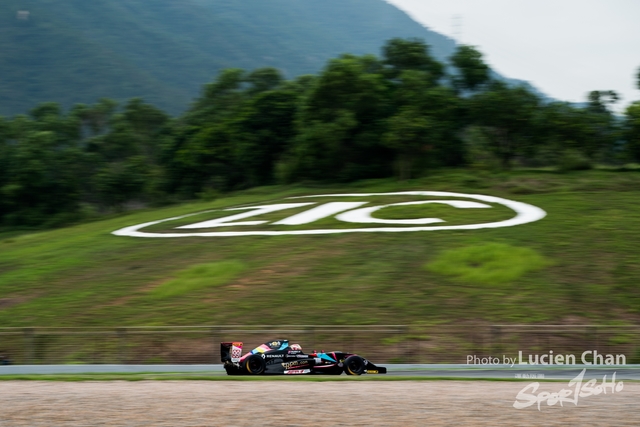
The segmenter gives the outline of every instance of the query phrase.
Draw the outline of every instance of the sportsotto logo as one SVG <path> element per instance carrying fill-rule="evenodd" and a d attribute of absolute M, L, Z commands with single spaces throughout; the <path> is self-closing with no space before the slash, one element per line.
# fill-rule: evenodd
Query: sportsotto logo
<path fill-rule="evenodd" d="M 324 218 L 332 217 L 343 222 L 370 226 L 365 228 L 285 230 L 272 231 L 262 230 L 252 230 L 169 233 L 145 232 L 141 230 L 147 227 L 213 211 L 200 212 L 141 224 L 124 228 L 113 232 L 114 235 L 123 236 L 157 238 L 191 237 L 196 236 L 208 237 L 266 235 L 272 236 L 283 235 L 332 234 L 362 232 L 396 232 L 454 230 L 468 230 L 507 227 L 533 222 L 543 218 L 547 214 L 542 209 L 528 204 L 492 196 L 446 192 L 426 191 L 409 191 L 411 192 L 336 194 L 293 197 L 287 199 L 299 199 L 355 197 L 405 196 L 455 198 L 463 198 L 475 200 L 423 200 L 362 207 L 370 201 L 345 202 L 335 201 L 321 204 L 311 201 L 245 207 L 227 208 L 222 211 L 241 212 L 221 218 L 175 227 L 182 230 L 197 229 L 209 229 L 221 227 L 243 227 L 267 224 L 264 220 L 241 221 L 249 218 L 280 211 L 309 206 L 308 210 L 282 219 L 269 224 L 293 226 L 309 224 Z M 426 225 L 447 222 L 439 218 L 395 219 L 383 219 L 372 216 L 375 212 L 387 207 L 432 204 L 442 204 L 461 209 L 469 209 L 492 208 L 487 203 L 500 204 L 514 211 L 516 215 L 508 220 L 477 224 L 453 225 Z"/>
<path fill-rule="evenodd" d="M 616 382 L 616 373 L 614 372 L 610 382 L 607 382 L 607 376 L 604 375 L 602 383 L 598 384 L 596 379 L 591 379 L 582 384 L 587 369 L 583 369 L 580 373 L 568 383 L 568 388 L 564 388 L 557 392 L 541 392 L 537 394 L 531 394 L 527 392 L 536 393 L 541 383 L 535 382 L 530 384 L 523 388 L 517 395 L 516 400 L 512 406 L 517 409 L 523 409 L 536 404 L 539 411 L 541 410 L 541 403 L 546 402 L 547 406 L 553 406 L 557 404 L 564 407 L 564 403 L 572 403 L 576 406 L 578 406 L 579 399 L 602 394 L 607 394 L 607 390 L 612 394 L 623 391 L 624 385 L 622 381 Z"/>

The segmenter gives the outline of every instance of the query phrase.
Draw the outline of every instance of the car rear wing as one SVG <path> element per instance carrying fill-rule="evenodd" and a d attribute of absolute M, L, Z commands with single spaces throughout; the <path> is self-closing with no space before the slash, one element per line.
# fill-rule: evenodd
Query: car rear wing
<path fill-rule="evenodd" d="M 222 363 L 230 362 L 233 363 L 238 363 L 242 355 L 243 342 L 222 342 L 220 349 L 221 355 L 221 359 Z"/>

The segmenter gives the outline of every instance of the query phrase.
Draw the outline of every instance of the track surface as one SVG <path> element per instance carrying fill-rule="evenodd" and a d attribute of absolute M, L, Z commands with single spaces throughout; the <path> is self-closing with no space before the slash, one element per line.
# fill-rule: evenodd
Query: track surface
<path fill-rule="evenodd" d="M 609 379 L 615 373 L 618 380 L 635 380 L 640 381 L 640 365 L 610 366 L 606 367 L 598 366 L 592 367 L 583 365 L 573 366 L 540 366 L 530 367 L 499 365 L 492 367 L 481 367 L 477 365 L 451 365 L 387 364 L 389 376 L 448 377 L 466 379 L 522 379 L 569 380 L 576 377 L 586 367 L 585 379 L 602 379 L 605 374 Z M 46 374 L 117 373 L 140 373 L 144 372 L 161 373 L 200 373 L 210 375 L 225 375 L 222 365 L 18 365 L 14 366 L 0 366 L 0 374 L 25 374 L 29 375 Z"/>
<path fill-rule="evenodd" d="M 159 426 L 276 426 L 280 427 L 305 426 L 475 426 L 637 426 L 640 419 L 640 383 L 626 383 L 619 392 L 580 398 L 577 403 L 551 406 L 542 403 L 539 412 L 536 405 L 520 409 L 513 408 L 517 395 L 526 384 L 519 382 L 487 381 L 366 381 L 314 382 L 158 381 L 72 382 L 0 381 L 0 427 Z M 557 392 L 567 387 L 567 383 L 546 382 L 538 391 Z"/>

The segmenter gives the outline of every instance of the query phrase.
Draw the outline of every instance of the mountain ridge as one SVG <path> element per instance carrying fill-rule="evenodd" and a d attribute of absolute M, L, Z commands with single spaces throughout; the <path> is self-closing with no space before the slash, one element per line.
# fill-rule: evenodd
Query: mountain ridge
<path fill-rule="evenodd" d="M 454 40 L 430 30 L 396 7 L 382 0 L 353 0 L 347 3 L 336 0 L 298 2 L 294 0 L 247 0 L 240 3 L 224 0 L 156 0 L 152 7 L 141 0 L 69 0 L 61 3 L 48 0 L 7 0 L 9 4 L 0 15 L 0 100 L 0 114 L 9 115 L 24 113 L 41 102 L 54 101 L 68 107 L 76 103 L 92 103 L 104 96 L 122 101 L 134 97 L 140 97 L 173 114 L 184 111 L 206 83 L 212 81 L 220 70 L 226 68 L 252 69 L 270 66 L 280 69 L 288 78 L 320 71 L 329 59 L 344 53 L 379 55 L 381 46 L 390 38 L 423 38 L 431 47 L 433 56 L 443 62 L 457 46 Z M 19 19 L 18 10 L 29 11 L 28 19 Z"/>

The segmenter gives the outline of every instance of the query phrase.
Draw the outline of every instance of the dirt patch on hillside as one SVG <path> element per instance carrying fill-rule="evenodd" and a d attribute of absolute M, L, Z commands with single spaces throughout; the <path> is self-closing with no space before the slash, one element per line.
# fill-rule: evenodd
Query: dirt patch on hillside
<path fill-rule="evenodd" d="M 217 425 L 240 426 L 260 425 L 271 426 L 425 426 L 581 426 L 586 425 L 635 426 L 640 418 L 640 383 L 626 383 L 618 393 L 580 398 L 578 405 L 542 406 L 540 411 L 534 406 L 519 410 L 513 407 L 516 395 L 529 383 L 511 382 L 444 381 L 353 382 L 317 382 L 146 381 L 142 382 L 1 382 L 0 426 L 84 426 L 91 425 L 120 426 L 210 426 Z M 542 383 L 540 391 L 557 392 L 569 386 L 565 383 Z"/>
<path fill-rule="evenodd" d="M 7 309 L 27 301 L 27 298 L 0 298 L 0 310 Z"/>

